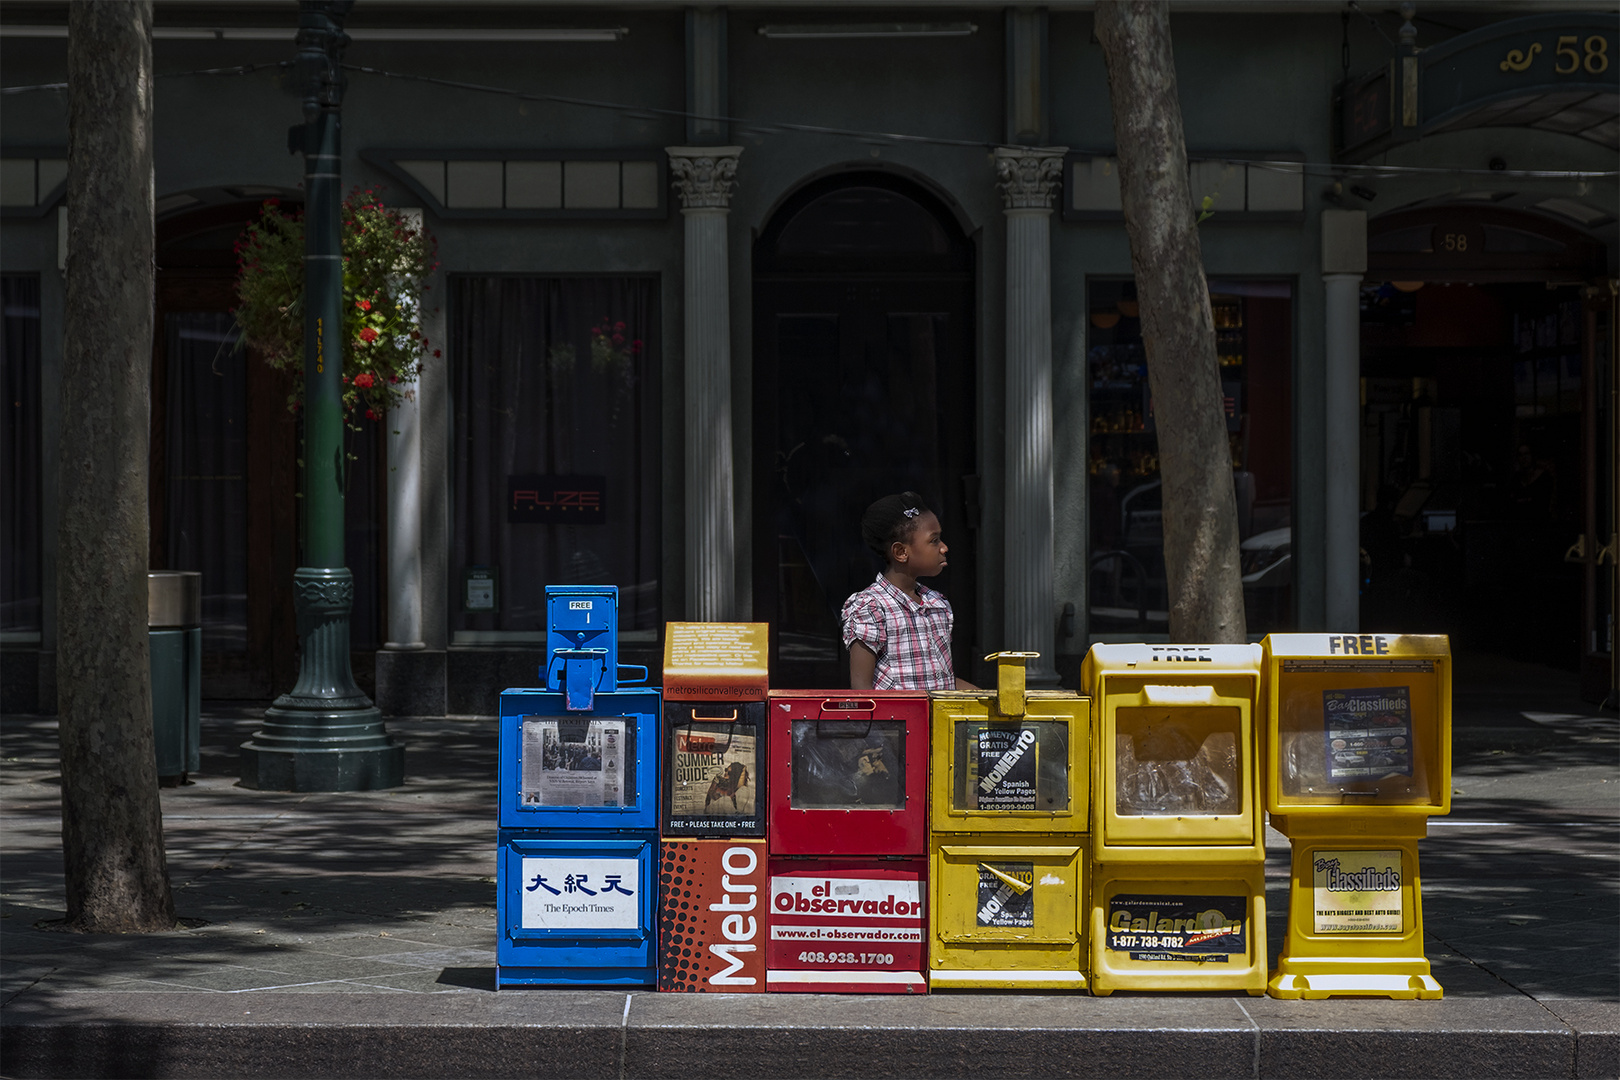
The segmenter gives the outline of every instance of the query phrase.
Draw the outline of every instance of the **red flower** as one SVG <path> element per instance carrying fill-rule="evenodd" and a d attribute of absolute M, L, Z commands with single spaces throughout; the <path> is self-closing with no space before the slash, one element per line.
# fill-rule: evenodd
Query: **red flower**
<path fill-rule="evenodd" d="M 440 358 L 442 355 L 441 350 L 435 349 L 433 353 L 435 358 Z"/>
<path fill-rule="evenodd" d="M 364 389 L 370 389 L 375 383 L 375 378 L 370 372 L 364 372 L 354 377 L 353 383 L 357 388 Z"/>
<path fill-rule="evenodd" d="M 612 343 L 616 346 L 622 346 L 624 342 L 624 338 L 622 334 L 616 333 L 611 337 Z"/>
<path fill-rule="evenodd" d="M 365 327 L 360 330 L 359 336 L 362 341 L 369 343 L 376 340 L 379 335 L 375 329 L 370 327 Z"/>
<path fill-rule="evenodd" d="M 400 379 L 398 375 L 389 375 L 390 383 L 395 384 L 399 383 Z"/>
<path fill-rule="evenodd" d="M 370 301 L 362 299 L 356 302 L 357 308 L 363 311 L 369 311 L 371 307 Z"/>
<path fill-rule="evenodd" d="M 265 201 L 265 206 L 270 207 L 279 207 L 280 203 L 279 198 L 271 197 Z"/>
<path fill-rule="evenodd" d="M 379 419 L 379 415 L 373 410 L 368 408 L 366 414 L 366 418 L 374 421 Z"/>
<path fill-rule="evenodd" d="M 614 329 L 621 333 L 626 329 L 626 324 L 622 321 L 614 323 Z"/>

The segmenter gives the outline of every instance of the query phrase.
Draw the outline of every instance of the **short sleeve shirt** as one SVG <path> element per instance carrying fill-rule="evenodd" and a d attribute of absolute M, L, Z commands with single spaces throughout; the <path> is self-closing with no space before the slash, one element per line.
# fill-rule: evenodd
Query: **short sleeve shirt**
<path fill-rule="evenodd" d="M 943 594 L 919 584 L 920 600 L 911 598 L 880 575 L 872 585 L 848 598 L 842 610 L 844 647 L 860 640 L 877 656 L 873 689 L 950 690 L 956 687 L 950 648 L 954 619 L 952 608 Z"/>

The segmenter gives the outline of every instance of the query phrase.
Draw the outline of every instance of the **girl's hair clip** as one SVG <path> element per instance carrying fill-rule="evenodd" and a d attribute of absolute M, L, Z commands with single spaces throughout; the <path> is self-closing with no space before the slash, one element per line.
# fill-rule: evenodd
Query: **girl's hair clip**
<path fill-rule="evenodd" d="M 908 518 L 913 518 L 919 515 L 921 511 L 919 508 L 903 508 L 903 514 Z"/>

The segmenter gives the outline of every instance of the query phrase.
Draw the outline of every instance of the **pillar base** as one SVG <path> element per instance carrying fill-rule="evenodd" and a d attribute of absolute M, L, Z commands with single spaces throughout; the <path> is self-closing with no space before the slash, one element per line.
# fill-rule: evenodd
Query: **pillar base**
<path fill-rule="evenodd" d="M 1443 989 L 1431 975 L 1429 962 L 1422 958 L 1403 961 L 1370 961 L 1366 958 L 1315 958 L 1305 962 L 1280 959 L 1278 969 L 1272 973 L 1267 988 L 1268 995 L 1275 998 L 1318 1000 L 1333 997 L 1375 997 L 1405 1000 L 1417 999 L 1436 1000 L 1443 998 Z M 1368 970 L 1375 965 L 1380 970 Z"/>
<path fill-rule="evenodd" d="M 394 788 L 403 785 L 404 746 L 385 731 L 380 710 L 374 707 L 350 710 L 297 708 L 284 697 L 266 711 L 266 725 L 241 746 L 240 781 L 243 787 L 259 790 L 314 792 L 364 791 Z"/>

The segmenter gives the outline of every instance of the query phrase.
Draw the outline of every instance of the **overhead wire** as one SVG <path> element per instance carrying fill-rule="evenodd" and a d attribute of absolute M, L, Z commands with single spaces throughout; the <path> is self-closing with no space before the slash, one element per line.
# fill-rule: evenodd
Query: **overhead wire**
<path fill-rule="evenodd" d="M 763 137 L 782 132 L 849 138 L 873 145 L 930 145 L 991 152 L 1004 143 L 835 126 L 698 113 L 682 109 L 622 103 L 560 94 L 528 91 L 353 64 L 342 64 L 344 71 L 474 93 L 503 96 L 518 100 L 615 112 L 636 119 L 694 120 L 724 124 L 743 135 Z M 1620 178 L 1620 170 L 1579 170 L 1501 169 L 1359 163 L 1334 163 L 1213 156 L 1189 153 L 1189 161 L 1219 163 L 1320 176 L 1389 177 L 1412 175 L 1488 176 L 1519 179 L 1594 180 Z M 262 70 L 292 68 L 294 60 L 160 73 L 158 79 L 249 75 Z M 66 82 L 0 88 L 0 96 L 66 89 Z M 1112 153 L 1078 151 L 1081 157 L 1112 157 Z M 1354 2 L 1351 8 L 1371 20 Z"/>

